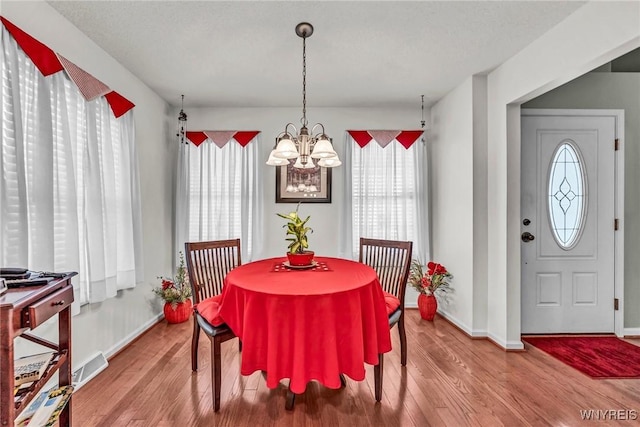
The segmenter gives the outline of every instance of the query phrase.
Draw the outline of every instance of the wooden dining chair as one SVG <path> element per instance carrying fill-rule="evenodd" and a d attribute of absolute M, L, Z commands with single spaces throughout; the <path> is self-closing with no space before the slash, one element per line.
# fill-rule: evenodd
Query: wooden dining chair
<path fill-rule="evenodd" d="M 364 238 L 360 238 L 359 262 L 366 264 L 373 268 L 376 272 L 383 291 L 399 299 L 399 306 L 389 314 L 389 324 L 390 328 L 397 324 L 399 333 L 401 350 L 401 364 L 405 367 L 407 360 L 407 349 L 404 319 L 404 305 L 405 292 L 411 264 L 413 241 L 398 241 Z M 382 396 L 382 375 L 384 358 L 383 354 L 379 354 L 379 363 L 374 368 L 376 401 L 380 401 Z"/>
<path fill-rule="evenodd" d="M 211 371 L 214 412 L 218 412 L 220 405 L 221 373 L 221 343 L 236 337 L 232 330 L 224 323 L 218 326 L 212 324 L 197 311 L 197 304 L 204 300 L 221 294 L 226 274 L 241 263 L 240 239 L 199 242 L 185 242 L 186 263 L 196 311 L 194 311 L 194 323 L 191 350 L 192 370 L 197 371 L 198 362 L 197 358 L 200 329 L 202 329 L 211 342 Z"/>

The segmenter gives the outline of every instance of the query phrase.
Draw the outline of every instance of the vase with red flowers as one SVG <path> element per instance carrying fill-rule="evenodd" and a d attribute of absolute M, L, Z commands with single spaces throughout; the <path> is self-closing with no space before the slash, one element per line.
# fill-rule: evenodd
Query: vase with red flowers
<path fill-rule="evenodd" d="M 181 323 L 188 320 L 192 312 L 191 289 L 188 279 L 183 253 L 180 251 L 180 256 L 179 265 L 174 278 L 169 278 L 162 276 L 158 277 L 161 281 L 161 286 L 153 289 L 153 292 L 164 300 L 163 312 L 168 323 Z"/>
<path fill-rule="evenodd" d="M 437 293 L 446 293 L 451 292 L 452 288 L 449 280 L 453 277 L 443 265 L 432 261 L 427 264 L 425 273 L 423 266 L 419 261 L 414 259 L 411 264 L 409 279 L 408 281 L 411 286 L 419 292 L 418 301 L 418 306 L 421 317 L 426 320 L 433 320 L 438 306 Z"/>

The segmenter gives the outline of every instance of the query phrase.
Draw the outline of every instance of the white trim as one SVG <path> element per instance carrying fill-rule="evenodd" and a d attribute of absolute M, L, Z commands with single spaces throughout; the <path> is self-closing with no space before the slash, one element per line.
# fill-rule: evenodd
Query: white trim
<path fill-rule="evenodd" d="M 640 336 L 640 328 L 624 328 L 623 332 L 623 336 L 627 337 L 630 336 Z"/>
<path fill-rule="evenodd" d="M 491 333 L 490 332 L 487 336 L 488 339 L 492 341 L 497 345 L 504 348 L 506 350 L 524 350 L 524 344 L 520 341 L 506 341 Z"/>
<path fill-rule="evenodd" d="M 584 117 L 588 116 L 607 117 L 613 117 L 616 124 L 616 136 L 619 141 L 619 148 L 615 155 L 615 192 L 614 196 L 615 210 L 614 215 L 620 221 L 618 230 L 614 235 L 614 297 L 619 299 L 619 309 L 614 312 L 614 333 L 621 338 L 625 334 L 624 323 L 624 169 L 625 151 L 624 128 L 624 110 L 618 109 L 521 109 L 521 116 L 575 116 Z"/>
<path fill-rule="evenodd" d="M 474 330 L 469 328 L 454 316 L 444 311 L 439 309 L 438 312 L 442 317 L 462 331 L 471 338 L 482 338 L 490 340 L 497 346 L 502 348 L 507 351 L 520 350 L 524 350 L 524 344 L 520 341 L 505 341 L 490 333 L 486 330 Z"/>
<path fill-rule="evenodd" d="M 619 308 L 615 313 L 615 332 L 617 336 L 623 336 L 624 332 L 624 255 L 624 231 L 625 227 L 624 214 L 624 203 L 625 199 L 624 194 L 625 181 L 624 176 L 625 154 L 625 133 L 624 135 L 625 121 L 624 110 L 610 110 L 614 113 L 616 121 L 616 134 L 619 141 L 619 147 L 616 153 L 615 165 L 616 171 L 615 216 L 619 219 L 618 230 L 614 235 L 615 243 L 615 278 L 614 297 L 619 299 Z"/>
<path fill-rule="evenodd" d="M 485 338 L 488 336 L 486 330 L 475 330 L 470 328 L 453 315 L 443 310 L 438 309 L 438 313 L 448 321 L 454 325 L 459 329 L 469 336 L 473 338 Z"/>
<path fill-rule="evenodd" d="M 525 348 L 523 342 L 518 340 L 519 341 L 507 341 L 507 343 L 505 347 L 506 350 L 524 350 Z"/>
<path fill-rule="evenodd" d="M 164 317 L 163 313 L 160 313 L 155 316 L 136 329 L 131 333 L 118 342 L 108 350 L 104 352 L 106 358 L 109 359 L 127 346 L 137 338 L 153 326 L 161 319 Z"/>

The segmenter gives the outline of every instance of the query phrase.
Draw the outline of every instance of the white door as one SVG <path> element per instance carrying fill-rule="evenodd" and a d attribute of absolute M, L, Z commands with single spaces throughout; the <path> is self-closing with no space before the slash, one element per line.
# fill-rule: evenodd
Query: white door
<path fill-rule="evenodd" d="M 616 117 L 610 116 L 537 115 L 534 110 L 522 110 L 521 193 L 521 269 L 522 333 L 551 333 L 614 332 L 614 301 L 615 243 L 614 238 L 615 204 L 615 157 Z"/>

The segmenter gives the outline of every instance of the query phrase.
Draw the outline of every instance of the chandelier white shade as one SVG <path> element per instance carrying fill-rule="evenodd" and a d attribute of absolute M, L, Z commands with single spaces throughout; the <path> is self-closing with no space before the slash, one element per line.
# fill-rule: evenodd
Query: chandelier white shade
<path fill-rule="evenodd" d="M 324 158 L 319 160 L 317 164 L 318 166 L 323 167 L 327 167 L 327 168 L 340 166 L 342 163 L 337 156 L 336 157 Z"/>
<path fill-rule="evenodd" d="M 311 36 L 313 32 L 313 25 L 304 22 L 296 25 L 296 34 L 303 39 L 303 106 L 301 122 L 302 126 L 299 130 L 291 123 L 286 124 L 284 131 L 277 136 L 275 148 L 271 152 L 267 161 L 266 165 L 278 166 L 287 165 L 291 159 L 295 159 L 294 168 L 310 169 L 316 166 L 329 168 L 338 166 L 342 164 L 329 138 L 325 133 L 324 126 L 318 123 L 313 126 L 309 132 L 306 114 L 306 38 Z"/>
<path fill-rule="evenodd" d="M 279 166 L 286 165 L 290 162 L 287 160 L 289 159 L 279 158 L 275 156 L 276 151 L 274 148 L 270 153 L 269 157 L 266 163 L 267 165 L 274 166 Z"/>

